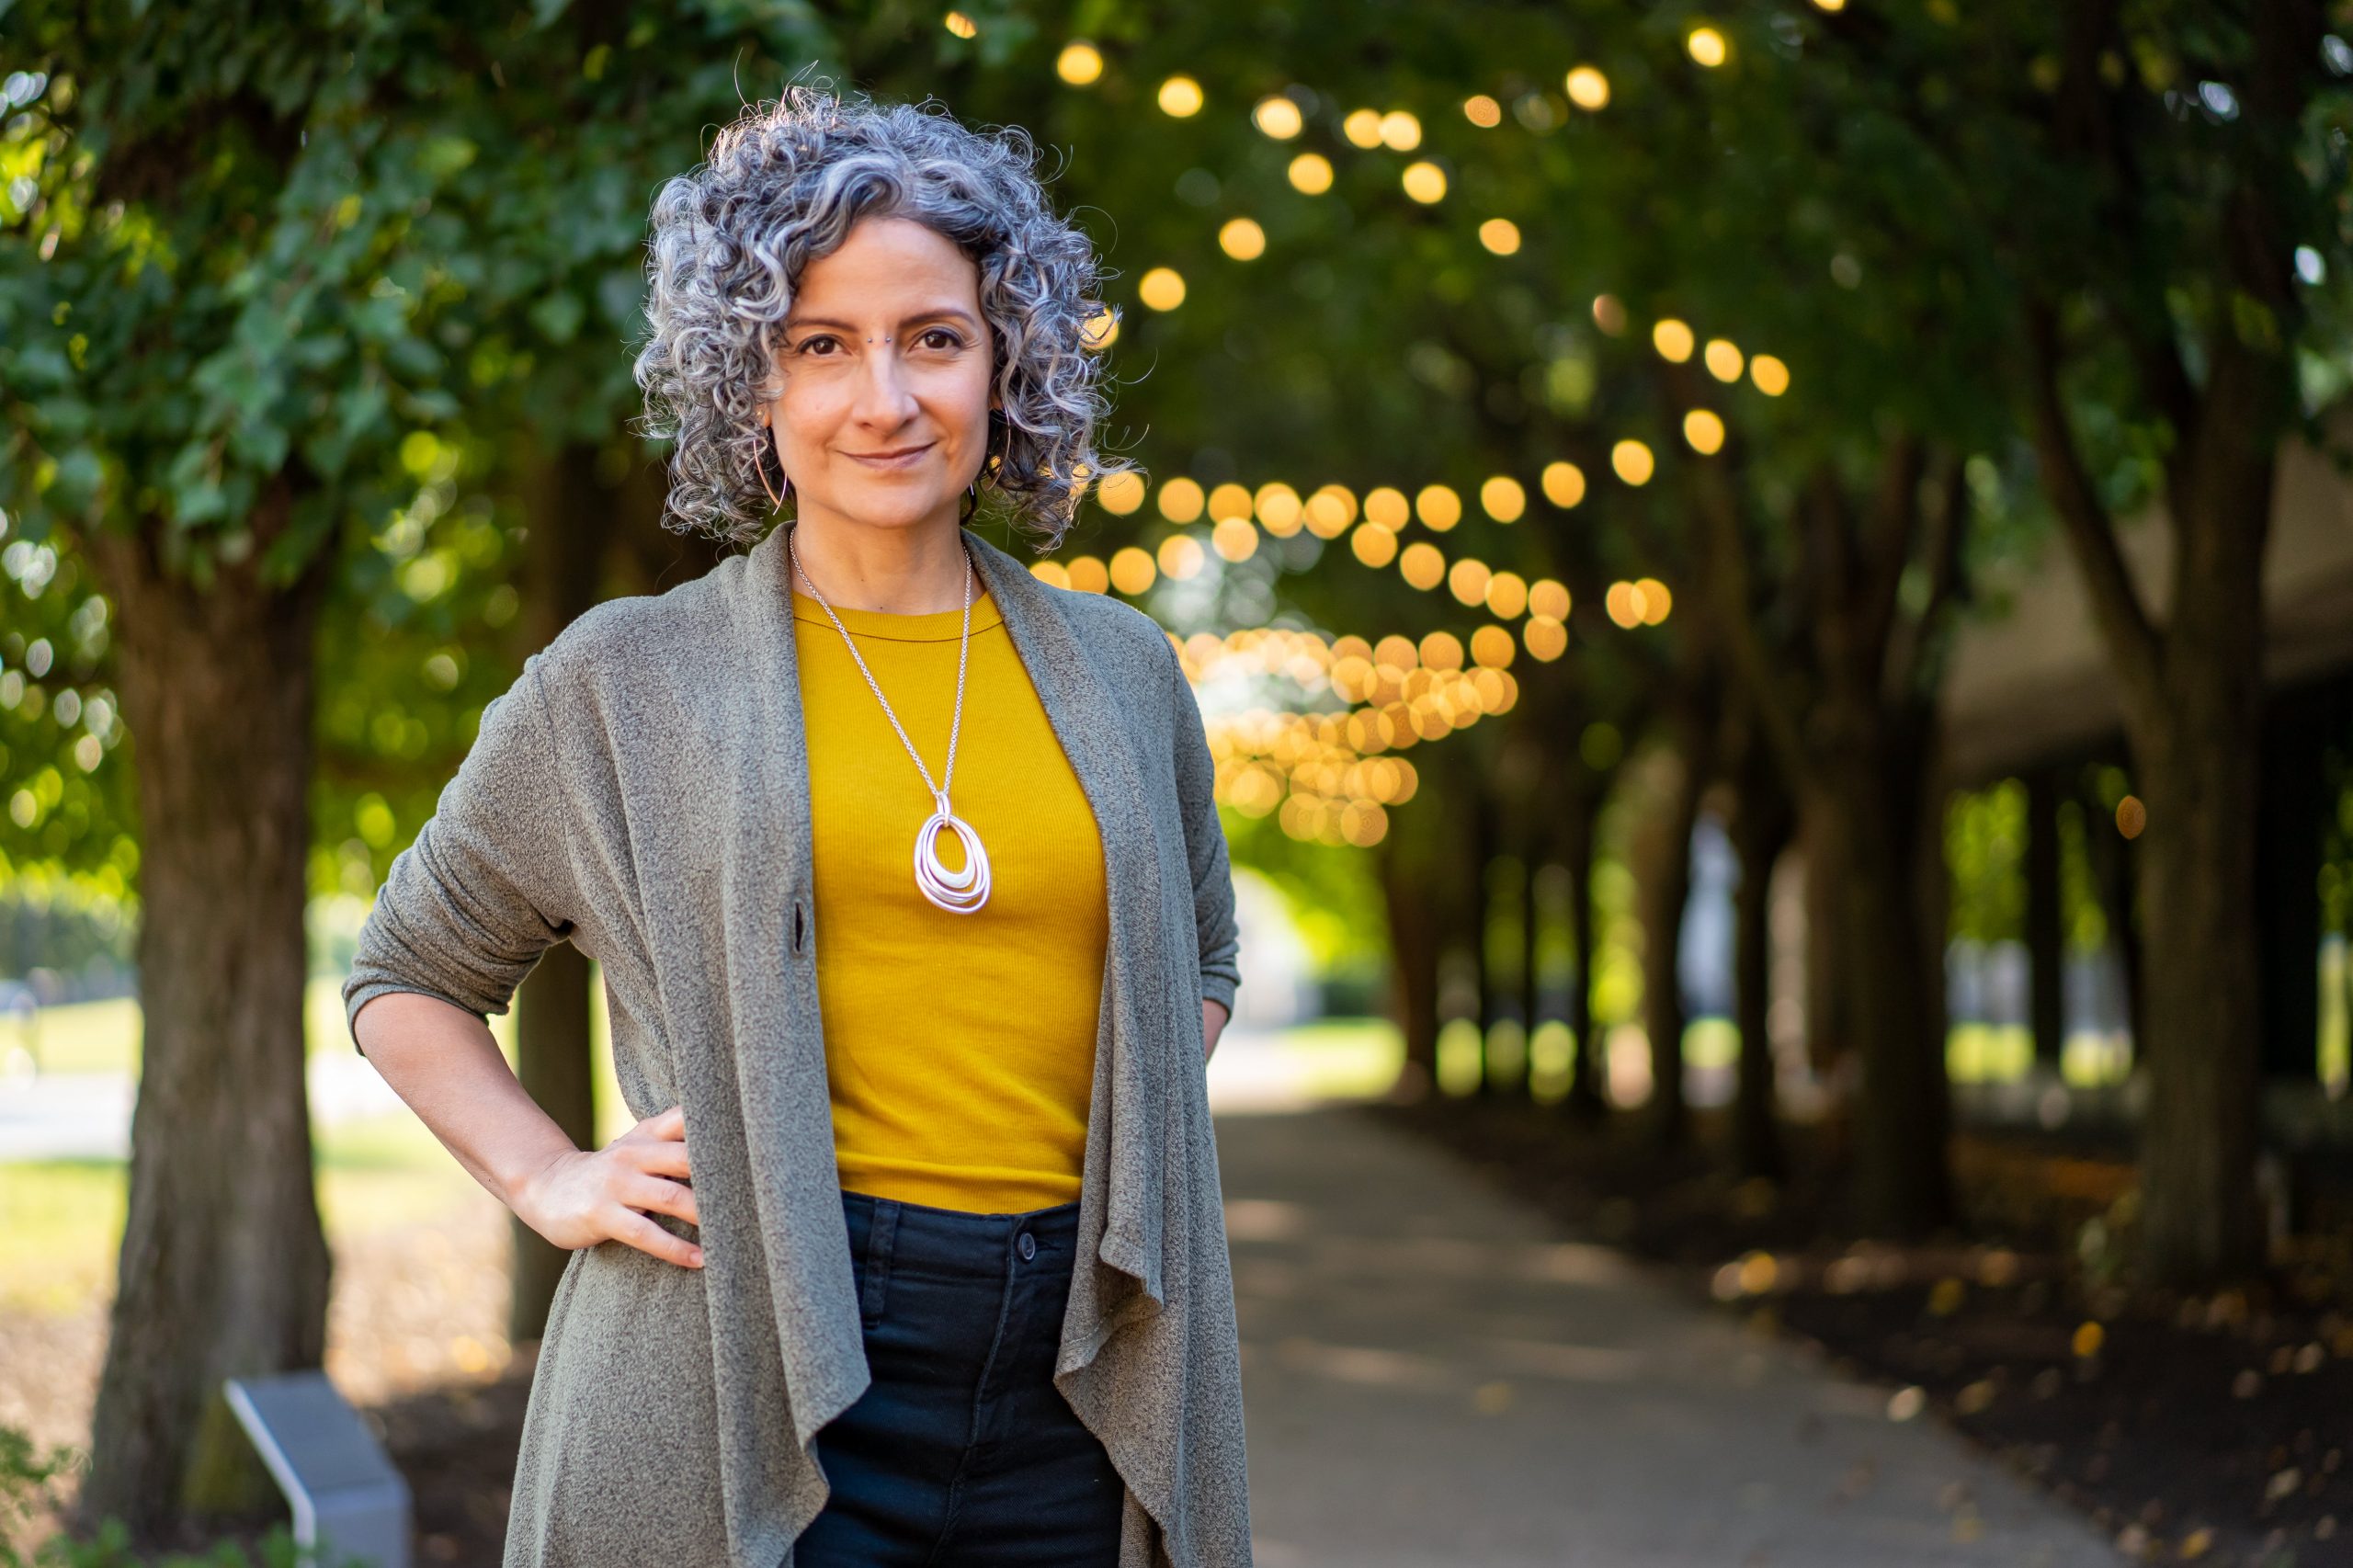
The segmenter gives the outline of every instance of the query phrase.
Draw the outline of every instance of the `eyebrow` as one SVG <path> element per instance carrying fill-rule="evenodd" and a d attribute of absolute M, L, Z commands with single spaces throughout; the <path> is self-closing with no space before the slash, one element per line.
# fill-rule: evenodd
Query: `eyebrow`
<path fill-rule="evenodd" d="M 952 319 L 970 326 L 978 326 L 973 317 L 960 307 L 937 307 L 915 313 L 902 319 L 898 325 L 902 329 L 920 322 Z M 853 324 L 835 319 L 813 317 L 795 317 L 785 324 L 788 330 L 808 327 L 825 327 L 847 332 L 858 330 Z"/>

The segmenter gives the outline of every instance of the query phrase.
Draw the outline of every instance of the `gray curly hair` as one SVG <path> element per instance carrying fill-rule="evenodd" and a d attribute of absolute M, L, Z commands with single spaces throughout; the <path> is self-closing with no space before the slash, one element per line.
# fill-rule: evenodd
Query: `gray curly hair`
<path fill-rule="evenodd" d="M 764 531 L 779 472 L 756 411 L 772 370 L 771 345 L 807 264 L 838 247 L 859 218 L 888 215 L 918 221 L 953 242 L 978 265 L 980 302 L 994 339 L 994 377 L 1002 409 L 993 412 L 983 480 L 1006 499 L 1014 521 L 1041 538 L 1040 552 L 1061 542 L 1087 484 L 1138 465 L 1097 452 L 1094 428 L 1108 411 L 1102 354 L 1088 347 L 1103 269 L 1086 233 L 1052 211 L 1034 170 L 1036 145 L 1018 126 L 976 132 L 933 105 L 890 104 L 796 82 L 776 100 L 750 106 L 715 139 L 706 163 L 663 184 L 652 207 L 646 337 L 632 364 L 646 402 L 642 433 L 676 441 L 664 526 L 747 545 Z"/>

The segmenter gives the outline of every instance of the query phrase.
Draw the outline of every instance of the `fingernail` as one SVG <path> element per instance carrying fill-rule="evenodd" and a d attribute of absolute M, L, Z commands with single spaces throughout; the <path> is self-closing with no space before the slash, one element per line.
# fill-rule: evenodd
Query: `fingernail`
<path fill-rule="evenodd" d="M 696 1247 L 690 1254 L 692 1265 L 699 1267 L 702 1266 L 704 1261 L 704 1255 L 701 1249 Z"/>

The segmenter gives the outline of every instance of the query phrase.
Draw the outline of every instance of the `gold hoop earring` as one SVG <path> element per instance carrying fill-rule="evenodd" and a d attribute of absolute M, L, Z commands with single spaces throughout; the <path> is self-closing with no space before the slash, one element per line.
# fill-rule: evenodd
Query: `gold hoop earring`
<path fill-rule="evenodd" d="M 760 422 L 763 450 L 756 460 L 756 470 L 765 491 L 770 498 L 773 510 L 782 508 L 783 497 L 768 483 L 766 476 L 766 461 L 774 451 L 774 442 L 768 433 L 772 427 L 765 417 Z M 790 493 L 790 475 L 782 475 L 785 494 Z"/>

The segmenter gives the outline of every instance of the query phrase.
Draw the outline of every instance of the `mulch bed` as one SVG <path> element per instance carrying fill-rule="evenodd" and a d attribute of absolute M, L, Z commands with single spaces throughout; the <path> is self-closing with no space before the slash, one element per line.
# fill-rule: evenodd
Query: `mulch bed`
<path fill-rule="evenodd" d="M 2268 1278 L 2240 1290 L 2194 1297 L 2135 1283 L 2128 1243 L 2138 1194 L 2124 1151 L 1962 1133 L 1953 1143 L 1963 1228 L 1926 1244 L 1889 1244 L 1862 1236 L 1828 1134 L 1785 1127 L 1790 1173 L 1781 1184 L 1742 1180 L 1729 1172 L 1722 1113 L 1695 1111 L 1691 1146 L 1673 1154 L 1653 1149 L 1631 1115 L 1588 1118 L 1514 1097 L 1433 1098 L 1369 1108 L 1370 1113 L 1438 1142 L 1506 1190 L 1535 1201 L 1572 1232 L 1664 1264 L 1695 1291 L 1819 1347 L 1839 1371 L 1887 1383 L 1894 1408 L 1920 1403 L 2022 1477 L 2089 1515 L 2131 1560 L 2310 1568 L 2353 1562 L 2353 1275 L 2344 1224 L 2285 1246 Z"/>

